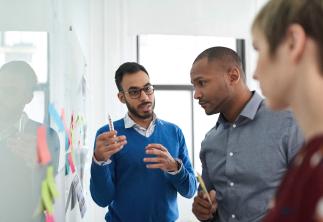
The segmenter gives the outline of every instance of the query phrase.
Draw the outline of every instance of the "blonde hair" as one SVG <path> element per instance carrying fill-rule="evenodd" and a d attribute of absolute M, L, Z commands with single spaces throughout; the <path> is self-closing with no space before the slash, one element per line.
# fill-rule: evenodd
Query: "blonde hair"
<path fill-rule="evenodd" d="M 268 43 L 270 55 L 274 56 L 276 49 L 284 39 L 288 28 L 292 24 L 299 24 L 303 28 L 306 35 L 314 40 L 319 48 L 317 49 L 318 55 L 318 61 L 322 74 L 323 72 L 323 0 L 270 0 L 260 11 L 253 22 L 252 29 L 257 29 L 263 33 Z"/>

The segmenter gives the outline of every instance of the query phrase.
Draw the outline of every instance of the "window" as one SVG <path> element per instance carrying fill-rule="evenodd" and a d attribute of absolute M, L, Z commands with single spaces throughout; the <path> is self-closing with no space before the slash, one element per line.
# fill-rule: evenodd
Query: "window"
<path fill-rule="evenodd" d="M 22 60 L 30 64 L 34 70 L 37 76 L 38 80 L 38 85 L 34 93 L 34 97 L 32 101 L 25 107 L 25 111 L 31 119 L 40 122 L 44 122 L 45 117 L 45 109 L 48 103 L 48 69 L 47 44 L 48 40 L 46 32 L 32 32 L 8 31 L 6 32 L 0 32 L 0 66 L 8 62 L 16 60 Z"/>
<path fill-rule="evenodd" d="M 228 38 L 208 36 L 191 36 L 169 35 L 140 35 L 137 40 L 138 56 L 137 60 L 146 68 L 149 73 L 151 79 L 151 83 L 155 86 L 156 102 L 156 106 L 155 111 L 158 117 L 174 123 L 180 127 L 184 133 L 191 160 L 195 169 L 201 173 L 201 165 L 199 157 L 200 145 L 207 131 L 211 129 L 216 123 L 218 115 L 207 116 L 197 102 L 193 98 L 193 88 L 190 81 L 190 71 L 192 63 L 199 53 L 210 47 L 217 46 L 224 46 L 237 51 L 240 55 L 244 65 L 244 44 L 243 40 L 237 40 L 234 38 Z"/>

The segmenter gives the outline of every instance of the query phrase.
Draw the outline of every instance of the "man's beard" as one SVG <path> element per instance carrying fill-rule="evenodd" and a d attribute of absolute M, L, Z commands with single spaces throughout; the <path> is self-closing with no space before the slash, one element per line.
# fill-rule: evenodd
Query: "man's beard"
<path fill-rule="evenodd" d="M 137 109 L 132 106 L 126 101 L 126 105 L 128 109 L 129 112 L 136 117 L 140 119 L 148 119 L 153 117 L 153 113 L 155 105 L 155 99 L 152 103 L 152 112 L 150 113 L 144 113 L 142 116 L 137 110 Z M 143 103 L 142 103 L 138 106 L 144 105 L 148 103 L 151 103 L 149 102 L 145 102 Z"/>

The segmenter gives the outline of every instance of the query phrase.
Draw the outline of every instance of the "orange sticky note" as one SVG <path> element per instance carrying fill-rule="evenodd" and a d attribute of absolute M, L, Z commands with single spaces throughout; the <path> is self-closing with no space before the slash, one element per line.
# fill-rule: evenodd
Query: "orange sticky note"
<path fill-rule="evenodd" d="M 72 173 L 76 172 L 75 171 L 75 166 L 73 161 L 71 151 L 68 155 L 68 160 Z"/>
<path fill-rule="evenodd" d="M 51 159 L 51 156 L 48 147 L 46 136 L 46 130 L 45 126 L 40 126 L 37 130 L 37 149 L 38 161 L 40 164 L 45 165 L 49 163 Z"/>

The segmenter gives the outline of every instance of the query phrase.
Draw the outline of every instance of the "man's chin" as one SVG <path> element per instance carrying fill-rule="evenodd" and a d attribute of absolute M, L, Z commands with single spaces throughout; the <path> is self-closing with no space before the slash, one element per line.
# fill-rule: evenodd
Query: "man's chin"
<path fill-rule="evenodd" d="M 142 114 L 141 117 L 143 119 L 148 119 L 153 117 L 153 112 L 146 112 Z"/>
<path fill-rule="evenodd" d="M 205 111 L 206 115 L 210 115 L 217 114 L 220 112 L 217 110 L 211 110 L 205 109 Z"/>

